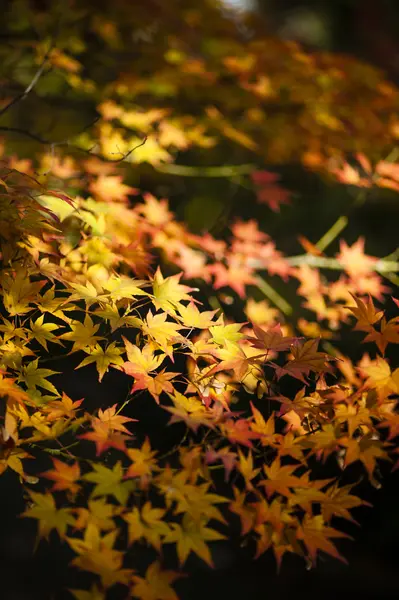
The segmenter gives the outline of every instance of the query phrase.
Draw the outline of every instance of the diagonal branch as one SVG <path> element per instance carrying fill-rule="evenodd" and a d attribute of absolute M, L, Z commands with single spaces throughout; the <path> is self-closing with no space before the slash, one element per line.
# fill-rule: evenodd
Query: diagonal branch
<path fill-rule="evenodd" d="M 41 64 L 26 89 L 16 96 L 7 104 L 0 110 L 0 117 L 13 107 L 15 105 L 25 99 L 36 85 L 43 73 L 48 61 L 50 54 L 54 47 L 54 43 L 51 44 L 45 55 Z"/>

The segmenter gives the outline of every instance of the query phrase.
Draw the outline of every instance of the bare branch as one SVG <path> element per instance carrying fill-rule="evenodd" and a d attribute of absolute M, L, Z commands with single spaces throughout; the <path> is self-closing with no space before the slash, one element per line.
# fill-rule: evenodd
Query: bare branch
<path fill-rule="evenodd" d="M 0 126 L 0 131 L 2 131 L 19 134 L 29 138 L 43 145 L 50 146 L 51 150 L 57 147 L 67 147 L 74 151 L 81 152 L 91 156 L 94 156 L 105 162 L 112 163 L 117 163 L 122 162 L 128 158 L 134 151 L 145 144 L 147 140 L 147 136 L 137 145 L 124 154 L 120 153 L 122 157 L 115 159 L 110 159 L 92 151 L 92 149 L 85 149 L 70 143 L 67 139 L 59 142 L 52 141 L 30 131 L 15 127 Z M 97 117 L 95 121 L 86 126 L 82 131 L 86 130 L 91 127 L 94 123 L 98 121 Z"/>
<path fill-rule="evenodd" d="M 295 267 L 302 265 L 307 265 L 314 268 L 345 271 L 344 265 L 336 258 L 321 257 L 307 254 L 288 257 L 285 257 L 286 262 L 290 265 Z M 370 271 L 374 271 L 383 275 L 387 274 L 391 274 L 399 272 L 399 262 L 391 260 L 380 259 L 370 266 Z M 254 258 L 250 263 L 250 267 L 257 269 L 264 269 L 265 267 L 264 263 Z"/>
<path fill-rule="evenodd" d="M 24 91 L 23 91 L 12 99 L 9 103 L 0 110 L 0 117 L 4 114 L 15 105 L 19 102 L 23 101 L 29 94 L 35 86 L 39 80 L 43 73 L 48 61 L 50 54 L 54 47 L 54 43 L 52 42 L 44 57 L 42 62 L 31 81 Z"/>

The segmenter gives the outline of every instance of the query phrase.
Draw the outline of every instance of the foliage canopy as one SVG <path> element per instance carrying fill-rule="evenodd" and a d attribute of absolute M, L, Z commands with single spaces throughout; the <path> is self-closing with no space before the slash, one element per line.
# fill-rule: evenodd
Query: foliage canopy
<path fill-rule="evenodd" d="M 302 238 L 303 255 L 287 258 L 255 220 L 232 220 L 217 240 L 209 231 L 192 233 L 163 196 L 173 193 L 185 178 L 198 178 L 207 192 L 217 178 L 245 188 L 268 212 L 294 201 L 265 164 L 297 162 L 362 191 L 377 186 L 399 191 L 399 171 L 391 152 L 398 134 L 398 90 L 375 69 L 345 57 L 307 53 L 295 44 L 264 38 L 261 24 L 250 16 L 239 22 L 214 2 L 145 2 L 134 7 L 128 2 L 14 2 L 10 4 L 0 45 L 2 86 L 8 90 L 0 108 L 1 160 L 0 170 L 1 254 L 0 390 L 3 414 L 0 469 L 15 471 L 26 499 L 25 517 L 38 521 L 38 538 L 48 538 L 54 531 L 75 553 L 71 565 L 94 575 L 91 591 L 71 590 L 76 599 L 105 598 L 109 589 L 120 584 L 130 596 L 147 600 L 177 599 L 174 584 L 189 557 L 195 555 L 212 567 L 214 542 L 226 539 L 235 516 L 239 518 L 241 535 L 257 557 L 271 549 L 279 566 L 285 553 L 296 553 L 313 566 L 320 551 L 344 561 L 335 540 L 346 536 L 341 519 L 353 521 L 352 509 L 367 503 L 357 495 L 349 466 L 356 462 L 372 485 L 380 486 L 379 461 L 397 462 L 399 372 L 388 352 L 399 340 L 398 299 L 379 307 L 393 291 L 383 283 L 383 274 L 395 284 L 396 261 L 366 256 L 363 238 L 348 246 L 343 240 L 334 258 L 322 254 L 346 224 L 343 216 L 316 245 Z M 126 398 L 109 397 L 106 404 L 89 407 L 78 386 L 89 371 L 101 382 L 117 373 L 129 388 Z M 299 281 L 297 292 L 314 320 L 296 319 L 289 304 L 271 285 L 271 278 Z M 373 354 L 356 361 L 340 353 L 334 342 L 354 324 Z M 135 414 L 134 404 L 143 400 L 162 431 L 175 431 L 168 449 Z M 64 364 L 74 364 L 77 395 L 72 398 L 62 371 Z M 176 560 L 173 571 L 162 564 L 164 547 L 174 547 Z M 143 571 L 134 562 L 143 547 L 149 555 Z M 339 271 L 340 278 L 328 279 L 324 269 Z M 269 300 L 254 300 L 253 290 L 262 291 Z"/>

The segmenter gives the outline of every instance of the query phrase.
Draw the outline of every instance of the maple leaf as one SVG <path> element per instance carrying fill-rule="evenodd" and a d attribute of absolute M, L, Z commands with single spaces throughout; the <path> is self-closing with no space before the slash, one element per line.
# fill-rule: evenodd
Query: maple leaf
<path fill-rule="evenodd" d="M 186 327 L 202 329 L 207 329 L 214 326 L 213 318 L 219 310 L 210 311 L 206 311 L 200 312 L 198 308 L 192 300 L 187 306 L 180 305 L 178 309 L 182 322 Z"/>
<path fill-rule="evenodd" d="M 120 516 L 120 507 L 113 504 L 109 504 L 104 498 L 99 498 L 95 499 L 89 499 L 87 507 L 79 507 L 74 510 L 77 516 L 74 526 L 75 529 L 79 530 L 86 529 L 89 523 L 93 524 L 101 531 L 109 531 L 115 529 L 115 524 L 113 517 Z"/>
<path fill-rule="evenodd" d="M 317 554 L 320 550 L 340 560 L 345 563 L 347 563 L 346 559 L 341 556 L 337 549 L 329 538 L 343 538 L 352 539 L 349 535 L 345 534 L 325 525 L 324 520 L 322 515 L 312 516 L 306 514 L 303 521 L 299 526 L 297 530 L 296 537 L 304 543 L 309 553 L 312 564 L 315 564 Z"/>
<path fill-rule="evenodd" d="M 116 302 L 120 300 L 133 299 L 137 296 L 147 296 L 148 294 L 142 287 L 149 284 L 144 280 L 140 280 L 127 277 L 123 277 L 113 274 L 104 284 L 104 288 L 109 294 L 110 301 Z M 139 327 L 141 322 L 139 319 L 131 317 L 127 322 L 128 324 Z"/>
<path fill-rule="evenodd" d="M 319 352 L 317 350 L 319 339 L 312 340 L 309 340 L 302 344 L 298 343 L 291 347 L 291 353 L 294 359 L 289 361 L 282 367 L 275 366 L 276 375 L 278 379 L 287 374 L 288 374 L 302 381 L 306 384 L 304 377 L 309 375 L 311 371 L 319 374 L 328 370 L 327 360 L 332 360 L 325 353 Z"/>
<path fill-rule="evenodd" d="M 106 294 L 100 293 L 103 291 L 100 286 L 96 287 L 88 279 L 85 284 L 71 283 L 70 282 L 70 286 L 75 290 L 75 293 L 71 294 L 67 301 L 70 302 L 77 300 L 81 300 L 85 301 L 87 308 L 94 304 L 107 302 L 108 299 Z"/>
<path fill-rule="evenodd" d="M 224 436 L 228 438 L 230 442 L 235 443 L 241 444 L 251 448 L 253 447 L 252 440 L 260 438 L 259 434 L 253 431 L 249 422 L 245 419 L 240 419 L 236 421 L 232 419 L 228 419 L 226 422 L 221 424 L 220 427 L 221 432 Z"/>
<path fill-rule="evenodd" d="M 251 428 L 254 433 L 256 433 L 260 440 L 262 446 L 268 446 L 273 445 L 277 437 L 275 433 L 275 427 L 274 414 L 270 415 L 270 416 L 266 423 L 261 412 L 251 403 L 251 408 L 254 418 L 254 422 L 251 423 Z"/>
<path fill-rule="evenodd" d="M 117 530 L 106 534 L 102 538 L 98 528 L 94 524 L 89 523 L 85 531 L 83 540 L 70 537 L 66 538 L 71 548 L 78 556 L 73 559 L 72 564 L 79 568 L 99 575 L 101 579 L 102 585 L 106 588 L 110 587 L 116 583 L 123 583 L 127 585 L 132 574 L 131 569 L 122 569 L 124 553 L 113 548 L 116 540 Z"/>
<path fill-rule="evenodd" d="M 278 174 L 264 170 L 260 171 L 254 171 L 251 175 L 252 180 L 256 187 L 256 191 L 257 201 L 261 204 L 266 204 L 275 212 L 280 212 L 280 204 L 290 204 L 290 192 L 289 192 L 278 184 L 280 177 Z"/>
<path fill-rule="evenodd" d="M 72 401 L 72 399 L 63 392 L 62 395 L 62 400 L 53 400 L 45 405 L 43 409 L 47 414 L 47 421 L 54 421 L 60 418 L 64 417 L 72 419 L 76 417 L 76 412 L 79 408 L 83 401 L 83 400 Z"/>
<path fill-rule="evenodd" d="M 209 520 L 213 519 L 223 523 L 227 523 L 215 504 L 228 502 L 228 498 L 212 493 L 208 493 L 210 484 L 206 482 L 200 485 L 193 485 L 185 482 L 178 487 L 175 494 L 169 490 L 169 499 L 172 499 L 177 503 L 174 510 L 175 514 L 183 513 L 188 514 L 195 520 L 199 520 L 203 517 Z"/>
<path fill-rule="evenodd" d="M 56 529 L 61 538 L 65 537 L 68 525 L 74 525 L 74 519 L 72 513 L 72 509 L 68 508 L 63 508 L 57 509 L 54 497 L 49 493 L 43 494 L 27 490 L 33 502 L 33 506 L 24 511 L 23 516 L 36 519 L 38 520 L 38 532 L 39 538 L 47 538 L 52 529 Z"/>
<path fill-rule="evenodd" d="M 67 590 L 72 593 L 76 600 L 106 600 L 105 593 L 102 589 L 95 584 L 93 584 L 90 589 L 90 591 L 73 589 Z"/>
<path fill-rule="evenodd" d="M 153 315 L 151 311 L 148 311 L 146 318 L 142 325 L 142 332 L 146 335 L 162 350 L 169 356 L 172 357 L 173 348 L 173 344 L 184 342 L 184 338 L 177 332 L 183 327 L 173 322 L 167 321 L 167 313 L 162 313 Z"/>
<path fill-rule="evenodd" d="M 254 218 L 246 222 L 238 220 L 230 227 L 235 237 L 245 241 L 245 240 L 253 242 L 261 242 L 266 241 L 269 237 L 267 234 L 259 230 L 259 226 L 257 221 Z"/>
<path fill-rule="evenodd" d="M 299 338 L 295 337 L 285 337 L 282 332 L 280 324 L 278 323 L 267 330 L 264 329 L 255 324 L 251 324 L 256 337 L 248 336 L 246 337 L 255 348 L 264 349 L 267 353 L 270 351 L 274 351 L 278 352 L 290 349 L 293 343 L 298 342 Z"/>
<path fill-rule="evenodd" d="M 250 451 L 247 457 L 238 449 L 238 455 L 239 461 L 237 467 L 243 477 L 245 481 L 245 486 L 247 490 L 253 490 L 254 488 L 251 481 L 257 477 L 261 469 L 259 468 L 254 469 L 253 456 Z"/>
<path fill-rule="evenodd" d="M 182 273 L 177 274 L 166 278 L 164 278 L 159 267 L 158 267 L 153 280 L 153 292 L 154 296 L 153 303 L 157 310 L 160 309 L 175 315 L 176 313 L 176 309 L 179 310 L 183 300 L 192 301 L 192 297 L 188 294 L 196 289 L 179 283 Z"/>
<path fill-rule="evenodd" d="M 133 585 L 132 590 L 132 595 L 141 600 L 178 600 L 178 597 L 171 585 L 173 582 L 182 577 L 182 574 L 174 571 L 166 570 L 161 569 L 160 563 L 156 561 L 147 568 L 144 578 L 136 575 L 132 576 Z"/>
<path fill-rule="evenodd" d="M 340 253 L 336 256 L 350 277 L 355 279 L 372 271 L 377 260 L 376 258 L 367 256 L 364 253 L 364 247 L 365 241 L 361 236 L 350 248 L 345 241 L 341 240 L 340 245 Z"/>
<path fill-rule="evenodd" d="M 350 165 L 348 162 L 344 161 L 341 167 L 334 168 L 330 170 L 336 177 L 339 182 L 345 184 L 352 185 L 360 187 L 371 187 L 372 183 L 370 178 L 371 170 L 371 166 L 368 162 L 367 166 L 363 161 L 363 168 L 367 177 L 362 176 L 359 170 Z"/>
<path fill-rule="evenodd" d="M 245 323 L 237 324 L 239 323 L 234 323 L 225 325 L 222 319 L 221 324 L 216 324 L 209 328 L 212 337 L 215 343 L 221 346 L 225 346 L 226 342 L 235 343 L 244 337 L 244 334 L 240 333 L 240 329 L 242 328 Z"/>
<path fill-rule="evenodd" d="M 381 487 L 374 478 L 373 474 L 376 466 L 377 458 L 385 460 L 390 460 L 390 459 L 386 451 L 384 450 L 381 442 L 373 439 L 369 436 L 365 436 L 359 440 L 347 437 L 344 437 L 340 439 L 339 443 L 346 448 L 344 464 L 348 465 L 358 460 L 362 462 L 367 471 L 371 483 L 377 487 Z"/>
<path fill-rule="evenodd" d="M 383 316 L 383 311 L 377 311 L 370 296 L 365 300 L 363 300 L 357 297 L 352 295 L 352 296 L 356 303 L 357 307 L 347 307 L 355 316 L 357 320 L 357 323 L 355 327 L 356 330 L 368 331 L 372 330 L 372 325 L 380 321 Z"/>
<path fill-rule="evenodd" d="M 45 280 L 31 282 L 28 272 L 23 268 L 19 268 L 13 276 L 6 273 L 2 277 L 2 290 L 4 307 L 10 316 L 22 315 L 32 310 L 30 305 L 37 297 L 40 290 L 46 282 Z"/>
<path fill-rule="evenodd" d="M 76 482 L 80 477 L 80 469 L 78 461 L 71 465 L 69 465 L 55 458 L 52 458 L 54 469 L 42 473 L 41 476 L 54 481 L 54 484 L 51 491 L 62 490 L 69 490 L 73 495 L 81 488 Z"/>
<path fill-rule="evenodd" d="M 259 325 L 269 325 L 275 323 L 279 315 L 279 311 L 276 309 L 271 307 L 268 302 L 264 300 L 257 302 L 252 298 L 249 298 L 246 304 L 245 313 L 250 321 Z"/>
<path fill-rule="evenodd" d="M 116 342 L 113 342 L 104 349 L 97 343 L 93 348 L 84 348 L 84 351 L 90 355 L 82 360 L 80 364 L 74 368 L 77 369 L 85 366 L 94 362 L 96 363 L 96 367 L 99 375 L 98 381 L 101 382 L 104 375 L 109 369 L 110 366 L 115 366 L 122 367 L 124 363 L 123 359 L 121 355 L 123 351 L 122 349 L 116 346 Z"/>
<path fill-rule="evenodd" d="M 205 456 L 205 464 L 213 464 L 219 460 L 222 461 L 225 471 L 225 482 L 227 482 L 233 469 L 235 465 L 237 460 L 237 456 L 235 452 L 232 452 L 228 446 L 215 450 L 211 448 L 207 449 Z"/>
<path fill-rule="evenodd" d="M 318 459 L 322 458 L 324 462 L 330 454 L 335 453 L 339 448 L 340 437 L 339 432 L 335 426 L 331 423 L 327 423 L 318 430 L 300 441 L 301 446 L 305 448 L 311 448 Z"/>
<path fill-rule="evenodd" d="M 131 327 L 140 328 L 141 321 L 136 317 L 134 317 L 128 314 L 129 310 L 130 309 L 126 309 L 125 313 L 121 316 L 119 310 L 115 304 L 111 304 L 105 308 L 97 308 L 93 314 L 103 319 L 108 322 L 111 327 L 111 331 L 112 333 L 119 328 L 124 327 Z"/>
<path fill-rule="evenodd" d="M 38 294 L 34 301 L 34 303 L 40 311 L 44 313 L 48 313 L 68 323 L 70 320 L 68 316 L 65 313 L 74 309 L 73 304 L 69 305 L 64 305 L 61 298 L 55 294 L 55 285 L 45 291 L 43 295 Z"/>
<path fill-rule="evenodd" d="M 139 478 L 142 489 L 146 488 L 153 472 L 157 469 L 157 463 L 155 457 L 157 453 L 151 449 L 150 440 L 146 438 L 141 448 L 127 449 L 127 455 L 131 461 L 132 461 L 125 474 L 125 478 Z"/>
<path fill-rule="evenodd" d="M 90 316 L 86 313 L 83 324 L 79 320 L 74 320 L 69 323 L 70 331 L 62 334 L 58 339 L 64 339 L 68 341 L 72 341 L 73 345 L 70 354 L 87 348 L 90 350 L 95 347 L 98 341 L 104 339 L 96 334 L 100 326 L 99 324 L 94 324 Z"/>
<path fill-rule="evenodd" d="M 137 195 L 138 190 L 124 184 L 123 182 L 122 176 L 112 175 L 99 175 L 96 180 L 92 181 L 89 186 L 89 190 L 100 200 L 106 202 L 126 202 L 129 195 Z"/>
<path fill-rule="evenodd" d="M 399 325 L 398 318 L 394 318 L 387 322 L 384 316 L 380 323 L 380 332 L 371 326 L 369 334 L 364 338 L 363 342 L 375 342 L 381 353 L 384 354 L 387 346 L 390 343 L 399 343 Z"/>
<path fill-rule="evenodd" d="M 289 465 L 281 466 L 280 459 L 275 459 L 270 466 L 264 465 L 264 471 L 267 479 L 260 482 L 259 484 L 265 487 L 267 496 L 269 497 L 275 493 L 281 494 L 288 497 L 291 495 L 291 488 L 301 487 L 303 484 L 303 480 L 298 476 L 293 473 L 298 469 L 298 465 Z"/>
<path fill-rule="evenodd" d="M 388 362 L 380 356 L 377 356 L 376 361 L 367 366 L 362 366 L 360 370 L 368 377 L 366 384 L 370 385 L 380 391 L 390 393 L 399 391 L 399 369 L 397 369 L 392 373 Z"/>
<path fill-rule="evenodd" d="M 128 361 L 124 363 L 123 368 L 129 374 L 134 376 L 147 374 L 156 370 L 162 363 L 165 357 L 164 354 L 155 355 L 156 346 L 150 343 L 145 345 L 141 348 L 133 344 L 122 335 L 127 355 Z"/>
<path fill-rule="evenodd" d="M 320 397 L 317 393 L 313 395 L 305 396 L 306 388 L 304 387 L 297 392 L 293 400 L 290 399 L 284 396 L 275 396 L 273 399 L 281 403 L 281 408 L 279 412 L 279 416 L 288 414 L 292 411 L 298 415 L 300 423 L 307 416 L 310 414 L 319 419 L 321 414 L 320 405 L 322 401 Z"/>
<path fill-rule="evenodd" d="M 218 386 L 223 389 L 227 390 L 227 386 L 216 379 L 215 375 L 221 371 L 233 371 L 234 377 L 237 381 L 242 381 L 249 373 L 250 366 L 254 360 L 252 357 L 248 358 L 242 348 L 235 343 L 225 340 L 224 347 L 218 348 L 215 352 L 212 348 L 208 353 L 214 355 L 222 361 L 213 367 L 202 369 L 203 374 L 194 380 L 194 385 L 197 385 L 201 395 L 205 402 L 206 397 L 209 396 L 209 391 L 212 387 L 216 389 Z"/>
<path fill-rule="evenodd" d="M 225 539 L 225 536 L 218 532 L 207 527 L 208 519 L 195 520 L 189 514 L 184 514 L 181 524 L 171 522 L 171 531 L 164 537 L 164 543 L 175 543 L 180 565 L 183 565 L 191 551 L 204 560 L 209 566 L 213 566 L 210 550 L 206 543 L 208 541 L 213 541 Z"/>
<path fill-rule="evenodd" d="M 115 431 L 110 420 L 102 420 L 98 418 L 93 418 L 91 422 L 92 431 L 79 435 L 79 439 L 85 439 L 94 442 L 96 445 L 96 450 L 97 456 L 103 453 L 107 449 L 111 447 L 118 449 L 124 452 L 126 451 L 125 441 L 129 438 L 130 433 L 124 428 L 128 435 Z"/>
<path fill-rule="evenodd" d="M 223 287 L 229 287 L 235 291 L 241 298 L 245 298 L 246 292 L 246 285 L 254 285 L 256 282 L 253 269 L 240 258 L 236 255 L 228 255 L 226 258 L 227 266 L 219 262 L 208 266 L 208 273 L 214 275 L 215 279 L 213 287 L 217 290 Z"/>
<path fill-rule="evenodd" d="M 156 227 L 161 227 L 167 224 L 173 219 L 173 215 L 168 209 L 168 201 L 164 199 L 159 200 L 149 193 L 143 195 L 144 203 L 139 205 L 136 209 L 142 214 L 143 214 L 147 222 Z"/>
<path fill-rule="evenodd" d="M 58 392 L 55 386 L 46 378 L 51 376 L 60 373 L 49 369 L 41 368 L 38 365 L 38 359 L 36 359 L 24 366 L 22 366 L 21 373 L 16 381 L 20 382 L 23 381 L 29 390 L 34 390 L 38 387 L 45 389 L 58 396 Z"/>
<path fill-rule="evenodd" d="M 47 341 L 62 345 L 60 341 L 56 338 L 52 331 L 60 329 L 58 325 L 54 323 L 44 323 L 44 315 L 42 315 L 34 321 L 30 320 L 30 329 L 32 336 L 47 351 Z"/>
<path fill-rule="evenodd" d="M 214 415 L 209 411 L 201 400 L 196 396 L 186 396 L 176 391 L 175 391 L 173 395 L 169 395 L 173 403 L 173 407 L 167 406 L 162 407 L 173 415 L 169 423 L 170 424 L 177 422 L 184 421 L 189 428 L 196 432 L 201 425 L 204 425 L 211 428 L 214 428 L 213 419 Z"/>
<path fill-rule="evenodd" d="M 242 491 L 237 488 L 233 486 L 234 499 L 229 505 L 229 510 L 239 516 L 241 523 L 241 534 L 245 535 L 251 531 L 255 523 L 256 515 L 256 511 L 253 505 L 246 502 L 247 496 L 247 491 Z"/>
<path fill-rule="evenodd" d="M 29 397 L 28 394 L 17 385 L 15 383 L 16 379 L 14 378 L 4 376 L 5 374 L 0 371 L 0 398 L 7 398 L 9 401 L 18 403 L 23 404 L 28 401 Z"/>
<path fill-rule="evenodd" d="M 162 370 L 161 372 L 153 376 L 135 374 L 136 380 L 131 390 L 132 395 L 137 390 L 146 389 L 153 397 L 158 405 L 160 402 L 160 395 L 162 392 L 170 394 L 174 392 L 174 387 L 170 381 L 180 374 L 179 373 L 173 372 L 167 372 L 166 370 Z"/>
<path fill-rule="evenodd" d="M 321 510 L 325 521 L 329 522 L 334 515 L 356 523 L 349 511 L 351 509 L 360 506 L 372 506 L 371 504 L 349 493 L 354 486 L 353 485 L 339 486 L 338 481 L 328 488 L 325 493 L 325 497 L 321 504 Z"/>
<path fill-rule="evenodd" d="M 95 484 L 95 487 L 91 495 L 94 499 L 99 496 L 114 496 L 117 501 L 122 505 L 126 504 L 130 492 L 132 488 L 130 482 L 123 482 L 123 470 L 120 460 L 111 469 L 101 464 L 92 464 L 93 470 L 90 472 L 83 475 L 83 479 Z"/>
<path fill-rule="evenodd" d="M 272 546 L 278 568 L 280 568 L 283 555 L 287 552 L 294 552 L 293 544 L 288 541 L 290 537 L 286 534 L 288 526 L 296 524 L 288 508 L 281 503 L 280 499 L 276 498 L 269 504 L 263 497 L 260 502 L 250 504 L 251 508 L 255 511 L 255 522 L 254 530 L 259 536 L 256 541 L 256 559 Z"/>
<path fill-rule="evenodd" d="M 17 342 L 11 340 L 7 342 L 2 344 L 0 340 L 0 369 L 10 369 L 20 370 L 21 368 L 23 358 L 29 356 L 35 356 L 34 352 L 27 347 L 27 341 L 20 340 Z"/>
<path fill-rule="evenodd" d="M 143 538 L 159 552 L 161 551 L 161 543 L 164 537 L 169 533 L 170 529 L 164 518 L 166 513 L 166 509 L 154 508 L 150 502 L 146 502 L 140 510 L 134 506 L 130 512 L 123 514 L 123 519 L 128 523 L 128 533 L 129 545 Z"/>
<path fill-rule="evenodd" d="M 124 425 L 124 423 L 137 421 L 137 419 L 130 418 L 119 414 L 116 410 L 117 404 L 114 405 L 104 410 L 100 408 L 98 412 L 98 415 L 97 419 L 107 424 L 111 431 L 120 431 L 131 435 Z"/>

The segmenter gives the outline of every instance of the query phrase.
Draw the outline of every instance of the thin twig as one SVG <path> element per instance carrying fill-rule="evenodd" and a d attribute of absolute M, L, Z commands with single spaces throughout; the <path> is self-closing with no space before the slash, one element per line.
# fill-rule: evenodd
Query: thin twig
<path fill-rule="evenodd" d="M 275 304 L 284 314 L 289 315 L 292 313 L 292 308 L 290 304 L 268 283 L 264 279 L 259 276 L 256 277 L 256 284 L 258 287 L 273 304 Z"/>
<path fill-rule="evenodd" d="M 336 258 L 319 257 L 307 254 L 302 255 L 287 257 L 286 260 L 291 266 L 299 266 L 305 264 L 317 268 L 335 270 L 344 270 L 344 265 Z M 370 270 L 375 271 L 382 274 L 399 272 L 399 262 L 387 260 L 378 260 L 372 265 L 370 265 Z"/>
<path fill-rule="evenodd" d="M 249 174 L 253 172 L 256 168 L 254 164 L 232 165 L 195 167 L 183 165 L 171 164 L 160 164 L 153 167 L 157 170 L 157 171 L 168 174 L 186 177 L 197 177 L 220 178 L 233 177 L 238 175 Z"/>
<path fill-rule="evenodd" d="M 19 102 L 23 101 L 29 94 L 36 85 L 43 73 L 48 61 L 50 54 L 54 47 L 54 42 L 52 42 L 44 57 L 42 62 L 31 81 L 24 91 L 23 91 L 12 99 L 9 103 L 0 110 L 0 117 L 4 114 L 15 105 Z"/>
<path fill-rule="evenodd" d="M 348 218 L 342 214 L 332 226 L 319 240 L 316 244 L 316 246 L 319 250 L 324 251 L 336 238 L 343 230 L 347 226 L 348 222 Z"/>
<path fill-rule="evenodd" d="M 100 154 L 92 152 L 92 149 L 85 149 L 79 146 L 71 144 L 67 139 L 59 142 L 55 142 L 44 138 L 28 130 L 21 129 L 16 127 L 0 126 L 0 131 L 4 131 L 19 134 L 29 138 L 41 144 L 50 146 L 52 150 L 56 147 L 68 147 L 69 149 L 84 153 L 88 155 L 93 156 L 107 163 L 119 163 L 125 160 L 137 149 L 145 144 L 147 140 L 147 136 L 137 145 L 117 159 L 109 159 Z M 89 124 L 85 129 L 90 126 Z"/>

